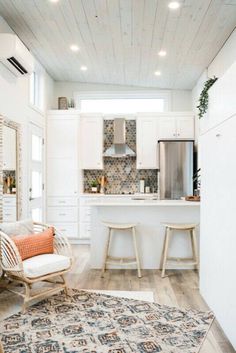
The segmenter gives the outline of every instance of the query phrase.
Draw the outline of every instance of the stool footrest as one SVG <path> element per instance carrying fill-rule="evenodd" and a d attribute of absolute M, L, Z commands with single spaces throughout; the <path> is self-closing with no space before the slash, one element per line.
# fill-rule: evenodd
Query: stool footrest
<path fill-rule="evenodd" d="M 106 262 L 106 264 L 117 264 L 121 265 L 130 264 L 137 264 L 136 258 L 130 257 L 118 257 L 108 256 Z"/>
<path fill-rule="evenodd" d="M 197 265 L 198 263 L 195 259 L 191 258 L 182 258 L 174 257 L 170 257 L 166 259 L 166 264 L 170 264 L 173 263 L 178 265 L 182 264 L 187 265 Z"/>

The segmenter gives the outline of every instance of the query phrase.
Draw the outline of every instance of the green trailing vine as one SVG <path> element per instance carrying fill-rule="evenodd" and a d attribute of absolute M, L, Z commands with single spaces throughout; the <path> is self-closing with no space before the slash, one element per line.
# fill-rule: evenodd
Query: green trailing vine
<path fill-rule="evenodd" d="M 206 112 L 208 108 L 208 104 L 209 98 L 208 91 L 212 85 L 216 82 L 217 78 L 218 77 L 212 77 L 214 78 L 210 78 L 205 82 L 204 87 L 200 95 L 199 100 L 199 104 L 197 107 L 199 111 L 199 119 L 201 119 Z"/>

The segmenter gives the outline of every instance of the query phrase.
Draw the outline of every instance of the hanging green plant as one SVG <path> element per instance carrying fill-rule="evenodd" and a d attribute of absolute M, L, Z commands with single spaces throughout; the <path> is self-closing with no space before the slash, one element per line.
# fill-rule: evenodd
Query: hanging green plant
<path fill-rule="evenodd" d="M 199 111 L 199 119 L 201 119 L 206 112 L 208 108 L 208 104 L 209 98 L 208 91 L 213 84 L 215 83 L 218 78 L 216 77 L 212 77 L 214 78 L 210 78 L 205 82 L 204 87 L 200 95 L 199 100 L 199 104 L 197 107 Z"/>

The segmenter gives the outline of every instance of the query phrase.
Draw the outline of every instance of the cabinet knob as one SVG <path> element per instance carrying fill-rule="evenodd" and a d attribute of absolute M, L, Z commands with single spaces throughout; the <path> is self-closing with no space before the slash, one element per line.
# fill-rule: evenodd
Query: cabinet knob
<path fill-rule="evenodd" d="M 217 132 L 216 137 L 221 137 L 221 135 L 222 134 L 218 133 Z"/>

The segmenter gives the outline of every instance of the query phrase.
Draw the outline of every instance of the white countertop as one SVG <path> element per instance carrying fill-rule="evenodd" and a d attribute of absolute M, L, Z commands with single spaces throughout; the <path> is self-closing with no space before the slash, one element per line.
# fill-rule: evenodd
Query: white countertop
<path fill-rule="evenodd" d="M 118 196 L 115 198 L 109 198 L 109 197 L 94 199 L 95 200 L 90 199 L 85 202 L 85 205 L 90 206 L 98 206 L 102 207 L 107 206 L 142 206 L 140 207 L 147 206 L 153 206 L 164 207 L 168 206 L 171 207 L 175 206 L 181 207 L 185 206 L 190 207 L 198 207 L 200 206 L 200 202 L 193 202 L 182 200 L 153 200 L 149 199 L 141 200 L 133 200 L 132 197 L 128 198 L 123 198 Z"/>

